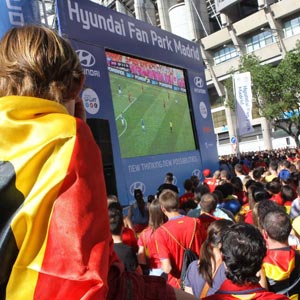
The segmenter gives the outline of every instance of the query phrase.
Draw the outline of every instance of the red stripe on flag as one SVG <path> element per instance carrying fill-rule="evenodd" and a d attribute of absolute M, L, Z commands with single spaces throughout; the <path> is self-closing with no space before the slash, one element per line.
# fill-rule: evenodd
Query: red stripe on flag
<path fill-rule="evenodd" d="M 73 153 L 70 162 L 66 177 L 57 199 L 54 204 L 48 232 L 48 238 L 42 266 L 35 290 L 35 299 L 90 299 L 106 299 L 107 289 L 107 275 L 112 254 L 111 239 L 109 229 L 106 194 L 100 152 L 87 125 L 77 119 L 77 135 Z"/>

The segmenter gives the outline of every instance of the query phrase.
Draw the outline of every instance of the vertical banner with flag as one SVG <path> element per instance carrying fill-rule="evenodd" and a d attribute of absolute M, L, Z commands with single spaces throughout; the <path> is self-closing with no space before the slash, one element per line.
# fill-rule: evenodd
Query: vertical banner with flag
<path fill-rule="evenodd" d="M 237 126 L 238 136 L 242 136 L 253 132 L 254 130 L 252 126 L 252 100 L 251 79 L 251 75 L 249 71 L 244 73 L 234 74 L 233 78 L 233 82 L 235 99 L 236 114 L 237 120 Z"/>
<path fill-rule="evenodd" d="M 21 25 L 32 23 L 39 24 L 40 22 L 39 5 L 38 0 L 6 0 L 0 1 L 0 40 L 6 32 L 12 27 L 23 26 Z"/>

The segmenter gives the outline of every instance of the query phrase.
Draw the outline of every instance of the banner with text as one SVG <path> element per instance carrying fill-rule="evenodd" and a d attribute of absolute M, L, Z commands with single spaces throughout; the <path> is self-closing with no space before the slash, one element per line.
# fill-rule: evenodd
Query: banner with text
<path fill-rule="evenodd" d="M 39 5 L 37 0 L 2 0 L 0 3 L 0 40 L 4 34 L 12 27 L 21 26 L 25 24 L 34 23 L 40 23 Z"/>
<path fill-rule="evenodd" d="M 244 73 L 234 74 L 233 79 L 235 101 L 237 124 L 238 136 L 242 136 L 253 132 L 254 130 L 252 126 L 252 100 L 251 79 L 251 75 L 249 71 Z"/>

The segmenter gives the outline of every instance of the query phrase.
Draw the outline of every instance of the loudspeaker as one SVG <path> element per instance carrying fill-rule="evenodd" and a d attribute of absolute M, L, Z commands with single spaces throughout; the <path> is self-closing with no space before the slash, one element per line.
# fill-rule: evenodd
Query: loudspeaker
<path fill-rule="evenodd" d="M 94 138 L 101 151 L 103 164 L 104 174 L 107 192 L 108 195 L 111 194 L 117 195 L 116 181 L 113 160 L 113 155 L 111 139 L 109 121 L 104 119 L 98 119 L 90 118 L 92 119 L 87 119 L 87 123 L 92 131 Z"/>

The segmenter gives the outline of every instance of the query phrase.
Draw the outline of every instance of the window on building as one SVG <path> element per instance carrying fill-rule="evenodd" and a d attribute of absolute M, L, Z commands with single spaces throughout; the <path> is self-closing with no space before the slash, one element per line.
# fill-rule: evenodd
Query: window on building
<path fill-rule="evenodd" d="M 272 32 L 266 30 L 260 33 L 255 35 L 248 38 L 246 42 L 246 48 L 248 53 L 252 52 L 259 49 L 271 44 L 275 43 L 276 41 L 275 37 L 273 36 Z"/>
<path fill-rule="evenodd" d="M 295 18 L 285 22 L 283 25 L 284 35 L 285 37 L 289 37 L 300 33 L 300 17 L 297 17 Z"/>
<path fill-rule="evenodd" d="M 209 88 L 208 87 L 208 91 L 211 107 L 212 109 L 224 106 L 224 98 L 219 96 L 217 90 L 213 87 Z"/>
<path fill-rule="evenodd" d="M 214 64 L 216 65 L 234 58 L 238 56 L 238 53 L 236 49 L 233 45 L 229 45 L 227 46 L 222 48 L 218 50 L 214 53 Z"/>
<path fill-rule="evenodd" d="M 220 110 L 222 111 L 219 111 L 212 113 L 213 122 L 214 126 L 214 128 L 222 127 L 227 124 L 225 112 L 225 110 Z"/>

